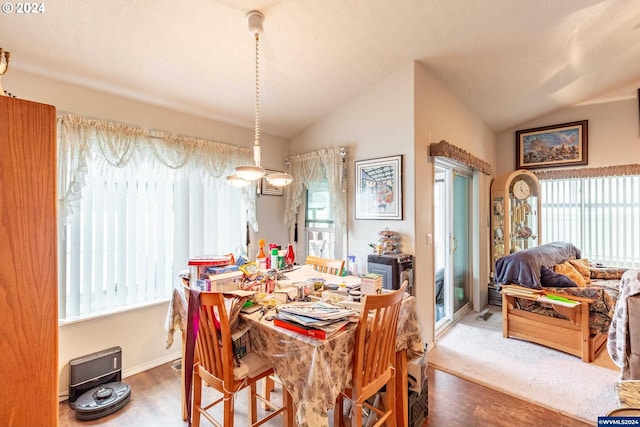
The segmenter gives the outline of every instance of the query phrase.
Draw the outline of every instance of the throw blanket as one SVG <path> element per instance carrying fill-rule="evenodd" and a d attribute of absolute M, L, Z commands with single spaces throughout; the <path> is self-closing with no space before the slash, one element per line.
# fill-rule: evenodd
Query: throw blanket
<path fill-rule="evenodd" d="M 630 378 L 629 357 L 627 353 L 628 317 L 627 298 L 640 293 L 640 270 L 627 270 L 622 276 L 620 284 L 620 293 L 616 304 L 615 313 L 610 326 L 607 344 L 607 350 L 614 363 L 621 368 L 620 379 L 625 380 Z"/>
<path fill-rule="evenodd" d="M 540 246 L 522 250 L 498 259 L 495 266 L 495 282 L 501 284 L 517 284 L 527 287 L 537 289 L 541 289 L 540 275 L 542 266 L 552 269 L 555 264 L 561 263 L 571 258 L 580 258 L 581 254 L 579 249 L 570 243 L 564 242 L 552 242 Z"/>

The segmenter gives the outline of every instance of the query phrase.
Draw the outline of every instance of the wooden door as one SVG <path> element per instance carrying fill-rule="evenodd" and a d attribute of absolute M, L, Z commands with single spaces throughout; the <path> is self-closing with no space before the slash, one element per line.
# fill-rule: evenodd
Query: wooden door
<path fill-rule="evenodd" d="M 58 353 L 56 191 L 56 130 L 55 107 L 27 101 L 0 96 L 0 355 L 2 359 L 0 365 L 0 423 L 4 426 L 58 426 Z"/>

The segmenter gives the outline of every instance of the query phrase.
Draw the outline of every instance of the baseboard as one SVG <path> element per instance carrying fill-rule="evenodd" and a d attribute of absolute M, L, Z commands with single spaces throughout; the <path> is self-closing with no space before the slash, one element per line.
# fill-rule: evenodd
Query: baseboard
<path fill-rule="evenodd" d="M 156 359 L 125 369 L 123 369 L 122 374 L 123 379 L 137 374 L 181 358 L 181 350 L 173 352 Z M 59 403 L 63 402 L 68 400 L 68 394 L 64 393 L 59 395 Z"/>
<path fill-rule="evenodd" d="M 177 351 L 155 359 L 142 364 L 127 368 L 123 370 L 123 378 L 125 378 L 145 371 L 154 368 L 163 364 L 168 363 L 181 358 L 181 351 Z"/>

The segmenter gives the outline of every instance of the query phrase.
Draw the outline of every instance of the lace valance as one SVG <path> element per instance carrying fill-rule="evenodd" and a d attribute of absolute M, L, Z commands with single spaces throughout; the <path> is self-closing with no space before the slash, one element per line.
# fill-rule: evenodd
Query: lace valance
<path fill-rule="evenodd" d="M 581 168 L 565 169 L 559 169 L 536 171 L 532 172 L 541 180 L 560 179 L 582 178 L 614 176 L 640 175 L 640 164 L 629 164 L 627 165 L 618 165 L 602 167 Z"/>
<path fill-rule="evenodd" d="M 58 146 L 58 190 L 60 219 L 64 220 L 71 212 L 80 198 L 88 163 L 92 162 L 107 174 L 110 168 L 121 168 L 127 165 L 132 165 L 159 173 L 179 173 L 187 175 L 193 172 L 199 172 L 204 177 L 219 178 L 231 174 L 236 165 L 253 163 L 251 149 L 211 140 L 177 135 L 157 130 L 147 130 L 133 125 L 86 118 L 71 114 L 57 116 Z M 242 189 L 244 200 L 249 209 L 248 220 L 256 230 L 257 224 L 255 213 L 256 198 L 255 185 Z"/>

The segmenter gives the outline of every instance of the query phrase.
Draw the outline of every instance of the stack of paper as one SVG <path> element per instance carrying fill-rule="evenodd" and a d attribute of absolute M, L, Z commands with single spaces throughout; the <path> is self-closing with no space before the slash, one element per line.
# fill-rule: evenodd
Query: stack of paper
<path fill-rule="evenodd" d="M 279 312 L 274 319 L 274 325 L 281 327 L 316 338 L 323 339 L 329 338 L 341 330 L 354 318 L 357 312 L 350 309 L 337 307 L 323 302 L 315 302 L 315 303 L 300 305 L 291 305 L 280 308 Z"/>
<path fill-rule="evenodd" d="M 323 302 L 316 302 L 308 304 L 300 304 L 285 306 L 280 309 L 280 313 L 284 313 L 314 319 L 317 321 L 338 320 L 345 319 L 357 314 L 354 310 L 339 307 Z"/>

